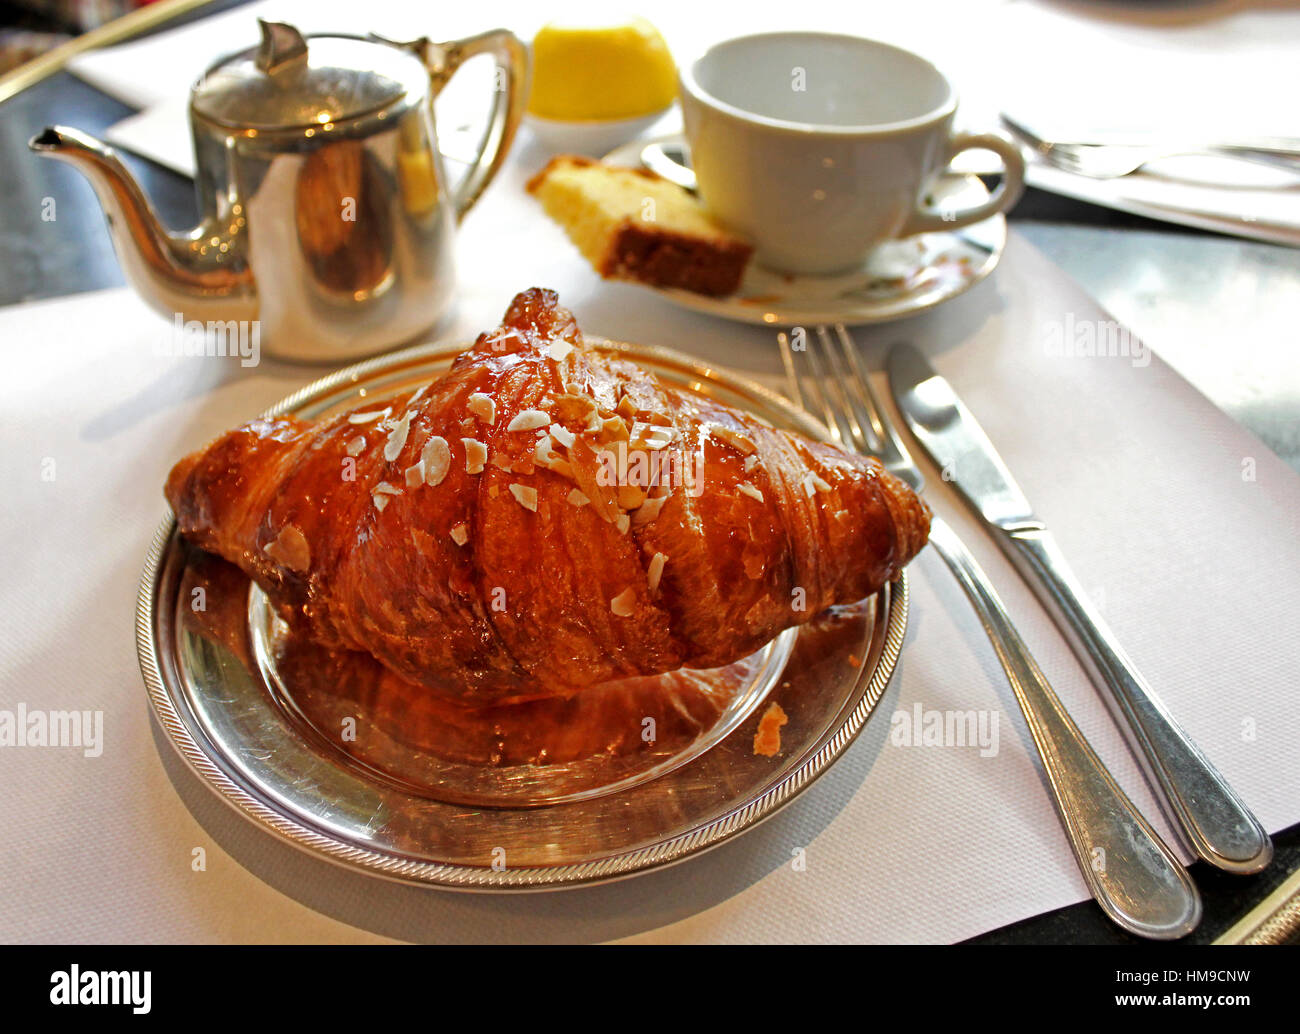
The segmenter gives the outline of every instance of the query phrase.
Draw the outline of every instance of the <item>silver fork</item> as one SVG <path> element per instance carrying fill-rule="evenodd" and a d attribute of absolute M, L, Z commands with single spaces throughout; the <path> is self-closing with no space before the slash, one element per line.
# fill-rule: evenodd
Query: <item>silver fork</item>
<path fill-rule="evenodd" d="M 936 514 L 932 520 L 929 543 L 947 564 L 973 606 L 1005 672 L 1040 755 L 1054 803 L 1082 875 L 1097 903 L 1118 925 L 1140 936 L 1171 940 L 1189 933 L 1200 922 L 1201 899 L 1188 874 L 1117 784 L 1066 711 L 1024 643 L 984 572 L 952 529 Z M 821 418 L 838 444 L 877 457 L 885 468 L 920 492 L 925 483 L 872 387 L 847 330 L 838 324 L 834 332 L 819 326 L 801 351 L 784 332 L 777 335 L 793 396 L 801 407 Z"/>
<path fill-rule="evenodd" d="M 1232 158 L 1285 171 L 1300 177 L 1300 156 L 1292 152 L 1242 144 L 1216 143 L 1193 145 L 1168 144 L 1069 142 L 1047 141 L 1022 124 L 1003 113 L 1001 119 L 1003 125 L 1028 146 L 1047 164 L 1067 172 L 1094 179 L 1115 179 L 1134 173 L 1147 164 L 1162 158 L 1195 155 L 1207 155 Z"/>

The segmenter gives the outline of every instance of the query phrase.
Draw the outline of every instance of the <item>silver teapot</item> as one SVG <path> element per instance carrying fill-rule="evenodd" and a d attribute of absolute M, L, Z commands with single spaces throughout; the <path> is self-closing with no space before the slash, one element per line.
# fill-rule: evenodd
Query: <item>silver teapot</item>
<path fill-rule="evenodd" d="M 169 233 L 113 150 L 83 132 L 55 125 L 30 140 L 32 151 L 74 164 L 91 182 L 108 218 L 110 232 L 127 278 L 151 306 L 179 324 L 255 324 L 265 352 L 288 359 L 342 362 L 409 342 L 434 326 L 449 307 L 455 285 L 453 239 L 456 226 L 503 164 L 524 111 L 529 73 L 527 49 L 503 29 L 452 42 L 394 42 L 373 36 L 303 35 L 288 24 L 261 22 L 262 44 L 215 63 L 193 87 L 189 104 L 202 221 L 190 231 Z M 438 146 L 432 101 L 465 60 L 490 53 L 498 64 L 488 125 L 474 162 L 455 190 L 449 190 Z"/>

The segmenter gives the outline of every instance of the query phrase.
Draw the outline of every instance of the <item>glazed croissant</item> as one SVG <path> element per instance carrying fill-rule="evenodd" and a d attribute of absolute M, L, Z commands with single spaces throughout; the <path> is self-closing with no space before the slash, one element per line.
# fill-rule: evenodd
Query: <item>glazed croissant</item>
<path fill-rule="evenodd" d="M 321 646 L 365 651 L 403 677 L 472 706 L 569 694 L 610 679 L 731 663 L 830 606 L 860 600 L 893 579 L 926 542 L 930 512 L 912 491 L 871 460 L 777 429 L 698 394 L 665 386 L 632 363 L 584 345 L 573 317 L 550 291 L 532 289 L 515 297 L 499 329 L 481 336 L 444 376 L 412 392 L 313 424 L 291 417 L 251 421 L 179 462 L 169 476 L 165 491 L 186 539 L 235 563 L 257 581 L 291 624 Z"/>

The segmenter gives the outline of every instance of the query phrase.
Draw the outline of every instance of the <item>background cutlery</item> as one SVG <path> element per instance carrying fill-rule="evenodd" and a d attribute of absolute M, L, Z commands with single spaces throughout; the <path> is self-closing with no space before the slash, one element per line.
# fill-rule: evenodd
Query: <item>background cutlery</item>
<path fill-rule="evenodd" d="M 1036 134 L 1032 130 L 1003 113 L 1000 117 L 1003 125 L 1047 163 L 1068 172 L 1095 179 L 1119 178 L 1131 174 L 1149 163 L 1163 158 L 1198 155 L 1231 158 L 1286 171 L 1300 177 L 1300 141 L 1293 147 L 1260 143 L 1201 143 L 1153 140 L 1148 142 L 1048 141 Z"/>

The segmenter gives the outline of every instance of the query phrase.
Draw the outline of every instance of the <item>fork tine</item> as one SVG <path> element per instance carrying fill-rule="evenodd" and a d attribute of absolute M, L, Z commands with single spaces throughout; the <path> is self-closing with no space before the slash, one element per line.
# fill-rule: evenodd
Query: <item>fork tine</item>
<path fill-rule="evenodd" d="M 794 350 L 786 333 L 778 333 L 778 341 L 781 346 L 783 359 L 793 391 L 800 406 L 815 415 L 819 414 L 832 437 L 841 447 L 853 448 L 852 428 L 843 420 L 827 389 L 825 367 L 815 348 L 805 349 L 806 363 L 800 364 L 794 360 Z M 809 369 L 800 372 L 799 365 L 804 365 Z"/>
<path fill-rule="evenodd" d="M 863 408 L 866 420 L 876 440 L 873 452 L 879 456 L 887 467 L 904 466 L 915 467 L 910 454 L 897 432 L 894 423 L 889 417 L 873 387 L 852 338 L 843 324 L 836 324 L 835 329 L 846 363 L 853 373 L 847 380 L 853 388 Z"/>
<path fill-rule="evenodd" d="M 874 451 L 874 440 L 868 433 L 868 426 L 860 418 L 861 408 L 848 389 L 849 376 L 832 343 L 828 329 L 824 325 L 816 327 L 816 335 L 820 344 L 817 359 L 823 363 L 829 375 L 826 382 L 827 395 L 834 395 L 836 412 L 841 425 L 848 433 L 848 439 L 857 451 L 869 453 Z"/>
<path fill-rule="evenodd" d="M 833 421 L 827 421 L 828 410 L 825 403 L 825 399 L 813 375 L 803 368 L 808 363 L 797 363 L 794 358 L 795 348 L 786 332 L 782 331 L 777 335 L 791 396 L 801 409 L 815 416 L 820 412 L 823 421 L 833 436 L 838 439 L 839 435 L 838 430 Z"/>
<path fill-rule="evenodd" d="M 817 331 L 830 360 L 837 391 L 855 430 L 855 440 L 860 450 L 869 454 L 879 454 L 884 439 L 869 403 L 865 400 L 862 388 L 863 374 L 850 345 L 845 345 L 846 333 L 841 325 L 836 327 L 842 348 L 837 349 L 832 341 L 829 329 L 822 325 Z"/>
<path fill-rule="evenodd" d="M 811 373 L 810 382 L 814 385 L 821 404 L 826 425 L 832 430 L 833 436 L 842 447 L 850 449 L 855 448 L 853 430 L 845 418 L 842 407 L 837 405 L 831 394 L 831 386 L 823 356 L 817 347 L 810 340 L 806 355 Z"/>
<path fill-rule="evenodd" d="M 999 116 L 1002 123 L 1016 135 L 1022 139 L 1032 148 L 1039 151 L 1047 151 L 1052 145 L 1036 134 L 1025 125 L 1012 118 L 1002 111 Z"/>
<path fill-rule="evenodd" d="M 862 410 L 865 421 L 870 428 L 878 443 L 883 445 L 889 437 L 882 419 L 878 400 L 870 385 L 869 377 L 859 356 L 854 342 L 843 324 L 836 324 L 835 330 L 845 362 L 851 371 L 851 375 L 848 379 L 854 389 L 855 402 Z"/>
<path fill-rule="evenodd" d="M 794 363 L 790 341 L 788 335 L 783 331 L 779 331 L 777 337 L 790 395 L 800 408 L 810 412 Z"/>

